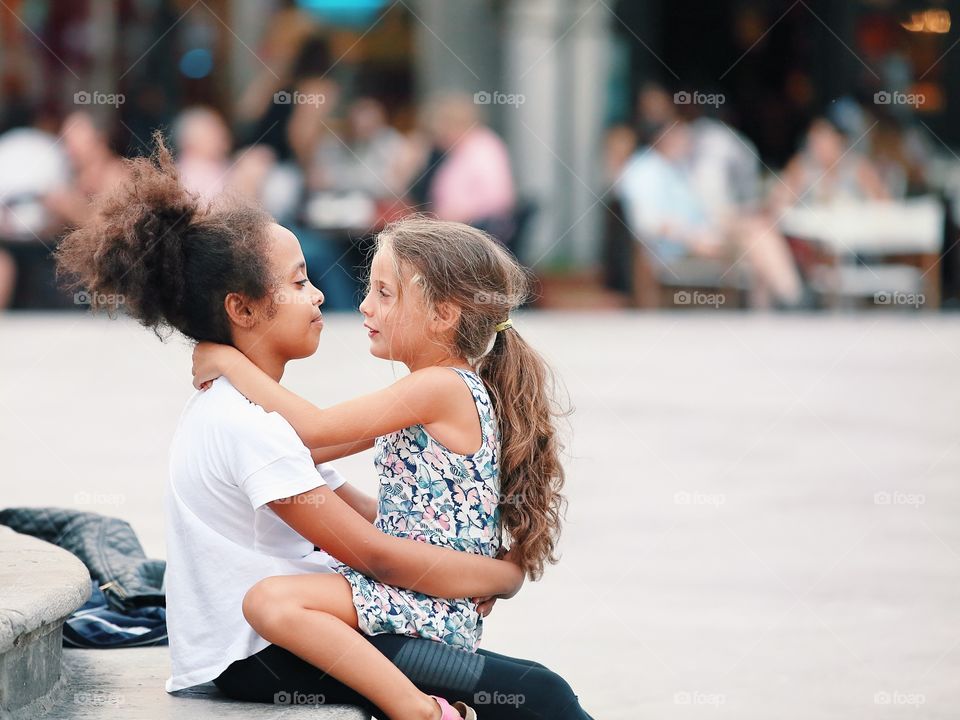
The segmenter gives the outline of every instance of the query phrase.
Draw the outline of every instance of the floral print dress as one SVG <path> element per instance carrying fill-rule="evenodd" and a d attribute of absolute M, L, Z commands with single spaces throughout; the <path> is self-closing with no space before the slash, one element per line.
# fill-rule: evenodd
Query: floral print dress
<path fill-rule="evenodd" d="M 473 371 L 451 368 L 459 374 L 470 389 L 476 404 L 481 426 L 482 444 L 476 453 L 465 455 L 453 452 L 431 437 L 420 424 L 377 438 L 375 463 L 380 477 L 376 526 L 387 534 L 490 557 L 496 556 L 501 546 L 498 464 L 499 434 L 490 399 L 482 380 Z M 472 599 L 442 599 L 380 583 L 341 563 L 335 567 L 350 583 L 361 631 L 366 635 L 401 634 L 436 640 L 470 651 L 476 650 L 482 633 L 482 620 Z"/>

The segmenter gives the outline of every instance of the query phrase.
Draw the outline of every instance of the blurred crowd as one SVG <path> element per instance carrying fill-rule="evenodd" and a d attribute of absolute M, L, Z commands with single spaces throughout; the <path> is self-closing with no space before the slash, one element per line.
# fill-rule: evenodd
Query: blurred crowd
<path fill-rule="evenodd" d="M 870 209 L 880 203 L 894 209 L 909 199 L 933 193 L 929 178 L 933 141 L 918 126 L 868 103 L 845 96 L 831 105 L 829 112 L 812 119 L 795 154 L 783 168 L 768 168 L 751 140 L 723 120 L 721 104 L 694 104 L 658 85 L 649 83 L 639 90 L 635 124 L 613 127 L 606 136 L 606 177 L 623 220 L 654 265 L 654 273 L 665 276 L 690 258 L 727 260 L 716 265 L 719 275 L 728 275 L 731 259 L 744 271 L 752 307 L 807 308 L 815 303 L 815 279 L 793 229 L 799 224 L 791 221 L 803 209 L 803 239 L 816 240 L 849 236 L 846 217 L 855 217 L 863 235 L 883 236 L 884 229 L 871 226 Z M 864 212 L 840 216 L 830 208 L 858 208 Z M 854 262 L 867 262 L 861 246 L 852 253 Z M 918 239 L 941 248 L 941 236 Z M 878 246 L 878 256 L 888 248 Z"/>
<path fill-rule="evenodd" d="M 508 147 L 482 116 L 482 107 L 469 95 L 448 94 L 425 101 L 411 121 L 398 124 L 382 98 L 335 79 L 325 38 L 299 31 L 299 24 L 280 15 L 266 33 L 265 49 L 271 64 L 250 81 L 229 120 L 210 105 L 184 107 L 166 127 L 186 187 L 208 202 L 229 191 L 255 199 L 301 240 L 312 281 L 324 289 L 329 309 L 354 308 L 363 281 L 368 240 L 384 223 L 410 212 L 425 212 L 485 229 L 520 256 L 532 204 L 519 202 Z M 628 255 L 644 258 L 654 283 L 681 285 L 692 260 L 700 263 L 688 286 L 739 287 L 753 308 L 812 308 L 825 289 L 805 240 L 848 242 L 850 217 L 863 235 L 891 233 L 889 216 L 868 209 L 879 203 L 895 204 L 931 194 L 930 167 L 934 143 L 918 126 L 874 103 L 842 97 L 811 122 L 795 154 L 783 168 L 768 168 L 750 139 L 732 125 L 720 104 L 696 103 L 651 82 L 638 90 L 635 121 L 608 129 L 602 161 L 610 200 L 605 204 L 629 233 L 628 254 L 609 258 L 627 284 L 638 282 Z M 115 119 L 83 108 L 56 119 L 43 113 L 0 134 L 0 305 L 44 306 L 41 288 L 54 293 L 49 255 L 62 233 L 85 220 L 91 197 L 123 181 L 126 169 L 110 138 Z M 930 273 L 899 276 L 904 287 L 919 288 Z M 930 242 L 945 247 L 939 238 L 922 238 L 916 254 L 930 256 Z M 850 257 L 864 266 L 876 259 L 860 246 Z M 866 211 L 841 217 L 827 208 L 852 205 Z M 140 138 L 139 152 L 149 151 L 149 138 Z"/>
<path fill-rule="evenodd" d="M 278 43 L 288 55 L 286 73 L 265 72 L 249 84 L 233 126 L 212 106 L 191 106 L 180 111 L 166 130 L 173 147 L 184 186 L 208 202 L 222 193 L 238 193 L 256 200 L 300 238 L 312 280 L 324 290 L 328 309 L 354 308 L 364 273 L 366 241 L 387 222 L 409 212 L 429 212 L 440 218 L 464 222 L 485 229 L 511 248 L 518 242 L 516 191 L 507 148 L 501 137 L 489 128 L 472 96 L 451 94 L 433 98 L 420 109 L 414 126 L 403 133 L 391 125 L 385 105 L 376 97 L 351 91 L 330 77 L 329 52 L 323 37 L 300 37 L 298 51 L 290 52 L 287 42 Z M 109 126 L 83 108 L 54 123 L 46 115 L 0 135 L 0 306 L 5 308 L 14 298 L 14 291 L 30 293 L 26 272 L 49 264 L 49 252 L 66 230 L 84 220 L 92 197 L 124 180 L 126 166 L 111 146 Z M 149 148 L 149 138 L 138 138 L 143 153 Z"/>

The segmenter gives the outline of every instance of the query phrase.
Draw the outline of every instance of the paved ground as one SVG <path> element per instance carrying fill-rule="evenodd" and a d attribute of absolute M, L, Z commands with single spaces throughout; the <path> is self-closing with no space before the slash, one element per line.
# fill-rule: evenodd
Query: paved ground
<path fill-rule="evenodd" d="M 41 716 L 42 720 L 179 720 L 186 718 L 201 720 L 299 720 L 363 720 L 370 717 L 356 707 L 322 704 L 322 699 L 316 696 L 280 697 L 277 704 L 255 704 L 235 702 L 223 697 L 211 682 L 173 695 L 165 693 L 162 688 L 169 671 L 166 648 L 139 648 L 110 651 L 65 649 L 63 682 L 52 698 L 53 709 Z"/>
<path fill-rule="evenodd" d="M 541 660 L 566 676 L 597 720 L 648 718 L 747 718 L 955 717 L 960 700 L 960 605 L 960 317 L 872 313 L 854 316 L 753 316 L 707 311 L 644 315 L 540 315 L 520 318 L 516 325 L 552 358 L 566 381 L 573 403 L 569 493 L 571 504 L 561 563 L 515 599 L 498 605 L 486 628 L 485 647 Z M 55 503 L 129 518 L 152 555 L 164 555 L 160 508 L 168 442 L 189 389 L 189 348 L 174 340 L 165 346 L 132 323 L 72 315 L 32 316 L 0 316 L 0 465 L 4 505 Z M 332 317 L 317 356 L 289 368 L 288 385 L 320 403 L 331 403 L 390 381 L 392 368 L 365 355 L 365 340 L 355 317 Z M 368 456 L 340 463 L 353 482 L 373 488 Z M 137 692 L 159 697 L 160 685 L 145 682 Z"/>

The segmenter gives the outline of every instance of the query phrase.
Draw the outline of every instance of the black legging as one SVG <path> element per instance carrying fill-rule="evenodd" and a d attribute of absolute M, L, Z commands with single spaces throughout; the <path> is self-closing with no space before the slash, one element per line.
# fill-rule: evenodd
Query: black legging
<path fill-rule="evenodd" d="M 517 659 L 484 650 L 471 653 L 434 641 L 398 635 L 377 635 L 367 639 L 422 691 L 454 701 L 461 700 L 474 707 L 483 720 L 593 720 L 580 706 L 577 697 L 565 680 L 539 663 Z M 279 646 L 271 645 L 255 655 L 232 663 L 214 682 L 221 692 L 234 699 L 254 702 L 350 704 L 360 706 L 376 717 L 386 720 L 387 715 L 365 698 L 332 677 Z"/>

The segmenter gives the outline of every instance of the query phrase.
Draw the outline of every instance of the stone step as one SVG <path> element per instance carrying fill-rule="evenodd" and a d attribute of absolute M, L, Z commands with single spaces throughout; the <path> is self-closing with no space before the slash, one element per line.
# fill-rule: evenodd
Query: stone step
<path fill-rule="evenodd" d="M 185 717 L 194 720 L 243 718 L 247 720 L 307 720 L 369 720 L 369 715 L 355 706 L 313 704 L 317 698 L 298 698 L 303 701 L 311 700 L 311 704 L 287 705 L 282 697 L 276 705 L 240 702 L 224 697 L 211 682 L 169 695 L 165 690 L 164 683 L 169 674 L 169 656 L 167 647 L 98 650 L 65 649 L 63 653 L 63 681 L 54 700 L 43 714 L 33 715 L 37 720 L 181 720 Z"/>
<path fill-rule="evenodd" d="M 62 628 L 65 619 L 86 601 L 90 593 L 90 577 L 86 568 L 75 556 L 56 546 L 0 526 L 0 718 L 33 718 L 36 707 L 55 692 L 61 673 Z"/>

